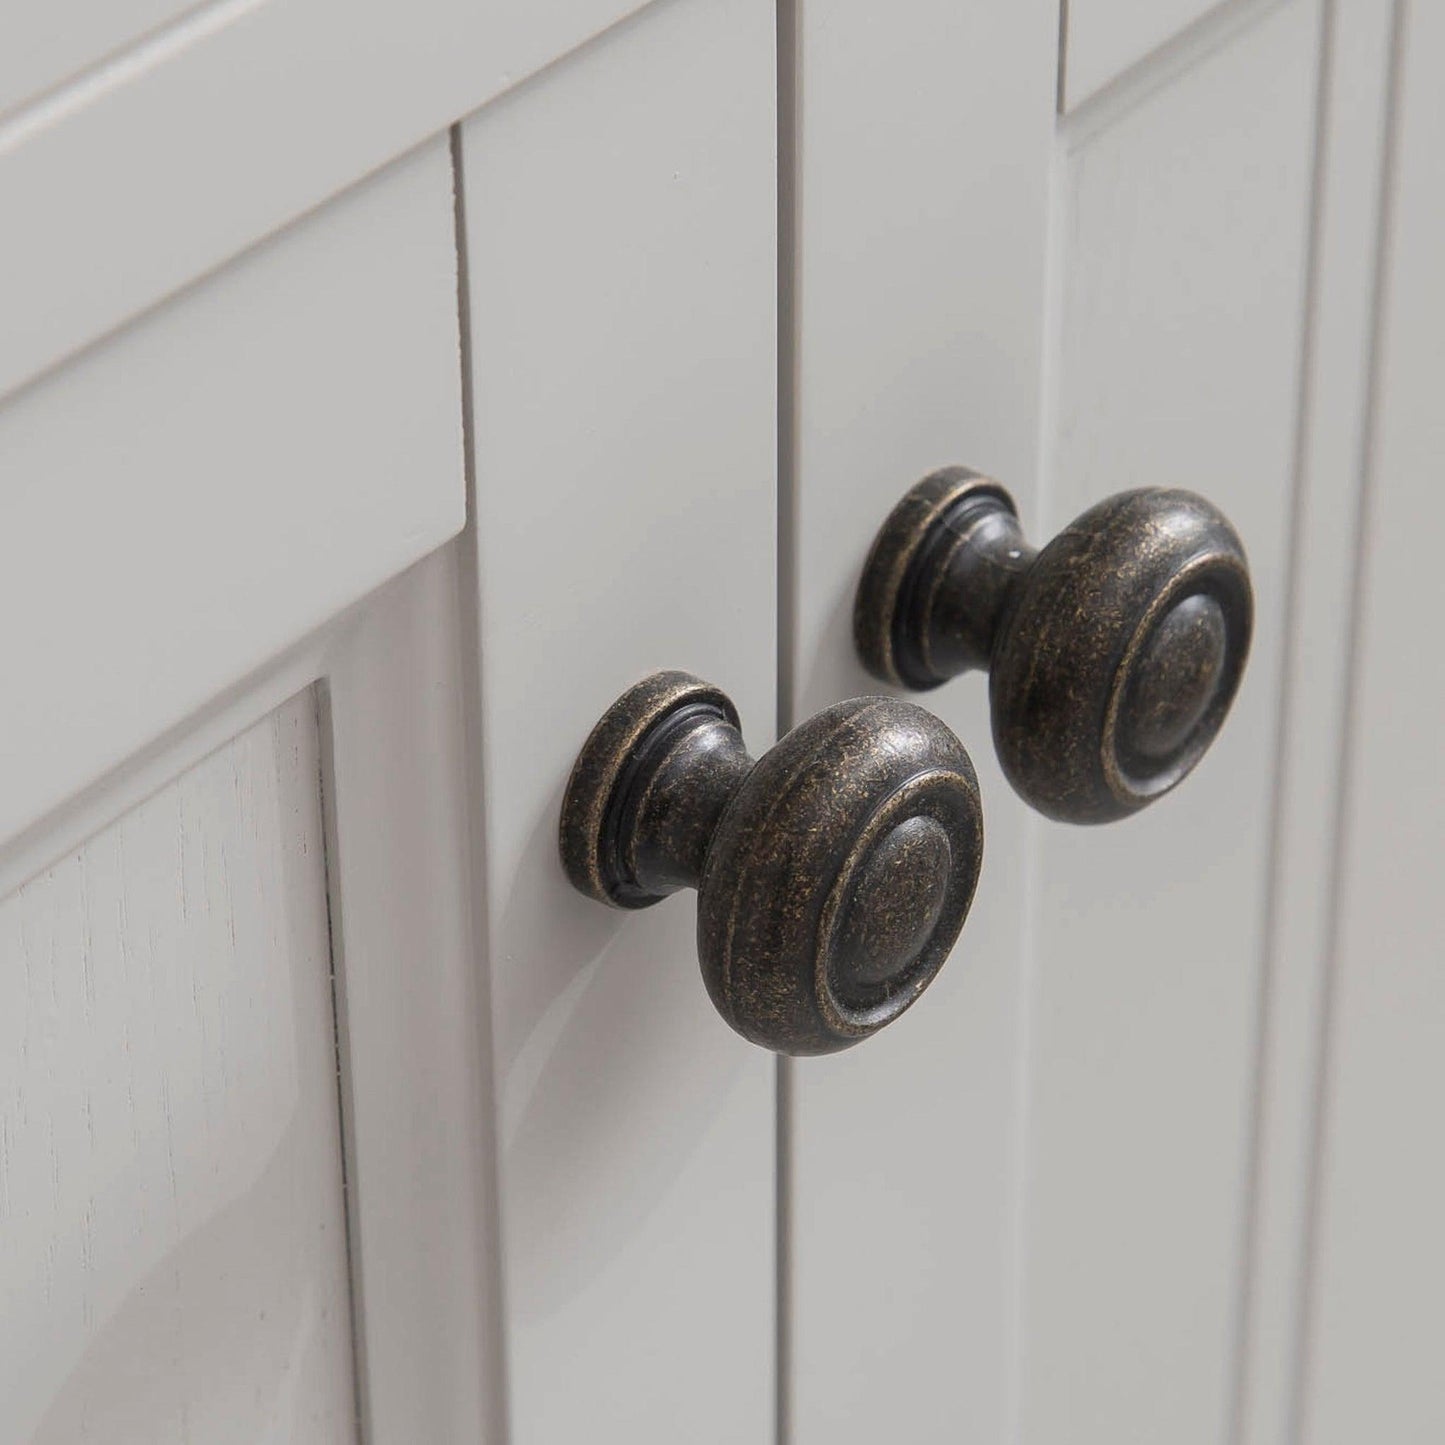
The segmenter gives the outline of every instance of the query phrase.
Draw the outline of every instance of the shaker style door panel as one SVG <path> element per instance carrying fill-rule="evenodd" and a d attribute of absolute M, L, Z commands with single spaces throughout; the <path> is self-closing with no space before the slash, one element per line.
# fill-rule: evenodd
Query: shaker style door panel
<path fill-rule="evenodd" d="M 722 687 L 736 702 L 755 753 L 769 745 L 775 717 L 776 218 L 774 13 L 765 0 L 675 0 L 614 31 L 461 127 L 475 487 L 475 534 L 485 827 L 483 909 L 491 977 L 511 1440 L 526 1445 L 600 1436 L 640 1441 L 761 1442 L 771 1437 L 773 1410 L 774 1061 L 721 1022 L 698 975 L 694 898 L 687 893 L 639 913 L 612 912 L 572 891 L 558 861 L 558 806 L 575 755 L 605 707 L 656 668 L 684 668 Z"/>
<path fill-rule="evenodd" d="M 874 533 L 903 490 L 932 468 L 962 460 L 1016 483 L 1021 504 L 1032 511 L 1037 460 L 1057 11 L 1051 0 L 916 0 L 898 6 L 801 0 L 791 41 L 794 247 L 791 264 L 793 393 L 785 509 L 784 613 L 790 725 L 837 699 L 882 690 L 857 662 L 852 637 L 853 595 Z M 955 729 L 978 769 L 985 813 L 984 859 L 975 902 L 951 960 L 914 1009 L 864 1046 L 833 1057 L 785 1062 L 790 1222 L 784 1273 L 787 1437 L 797 1445 L 1006 1438 L 1016 1291 L 1013 1251 L 1023 992 L 1018 960 L 1027 945 L 1028 821 L 1010 802 L 991 752 L 984 692 L 967 680 L 916 699 Z"/>
<path fill-rule="evenodd" d="M 0 1403 L 8 1439 L 41 1442 L 302 1439 L 322 1444 L 355 1440 L 355 1410 L 316 697 L 306 690 L 0 902 L 0 1221 Z"/>
<path fill-rule="evenodd" d="M 456 548 L 436 548 L 462 526 L 465 502 L 452 160 L 440 139 L 0 408 L 8 705 L 0 729 L 7 769 L 0 837 L 0 1299 L 0 1420 L 34 1440 L 471 1442 L 497 1436 L 502 1413 L 485 998 L 472 922 L 471 836 L 480 831 L 466 756 L 476 712 L 462 653 Z"/>
<path fill-rule="evenodd" d="M 908 1417 L 911 1440 L 1017 1436 L 1025 1442 L 1286 1440 L 1310 1329 L 1308 1230 L 1328 978 L 1340 753 L 1351 727 L 1345 692 L 1366 401 L 1392 8 L 1360 3 L 1152 7 L 1160 35 L 1127 37 L 1129 5 L 1073 3 L 1061 38 L 1056 6 L 908 5 L 889 14 L 802 2 L 787 40 L 791 323 L 784 332 L 795 384 L 785 424 L 783 621 L 790 717 L 876 685 L 851 661 L 852 594 L 873 532 L 908 485 L 949 461 L 980 468 L 1010 487 L 1036 544 L 1110 492 L 1169 485 L 1205 493 L 1235 522 L 1247 550 L 1258 605 L 1252 655 L 1231 717 L 1193 777 L 1141 816 L 1096 829 L 1031 816 L 996 768 L 983 676 L 963 677 L 921 699 L 953 724 L 980 766 L 987 841 L 977 903 L 950 965 L 915 1011 L 865 1052 L 785 1069 L 785 1417 L 797 1442 L 874 1439 Z M 1339 1143 L 1386 1166 L 1389 1133 L 1368 1133 L 1366 1100 L 1403 1092 L 1423 1063 L 1366 1075 L 1384 1036 L 1383 981 L 1358 970 L 1362 1020 L 1339 1024 Z M 1318 1397 L 1400 1377 L 1382 1353 L 1350 1353 L 1352 1314 L 1340 1304 L 1308 1378 Z M 1057 44 L 1083 56 L 1108 15 L 1120 41 L 1084 104 L 1055 115 Z M 1342 1186 L 1321 1215 L 1341 1282 L 1358 1269 L 1369 1206 Z M 1415 417 L 1378 439 L 1391 477 L 1428 452 Z M 1342 939 L 1371 936 L 1380 891 L 1347 891 Z M 1389 1164 L 1431 1197 L 1433 1165 L 1402 1153 Z M 1398 346 L 1421 368 L 1429 320 L 1411 315 Z M 1419 990 L 1405 946 L 1392 986 Z M 1416 917 L 1400 908 L 1392 926 L 1418 948 Z M 1411 1395 L 1399 1418 L 1424 1421 L 1432 1404 Z M 1360 778 L 1384 766 L 1354 743 Z"/>
<path fill-rule="evenodd" d="M 437 141 L 0 407 L 0 597 L 9 702 L 0 717 L 0 755 L 23 760 L 0 792 L 0 839 L 9 840 L 233 683 L 459 530 L 464 520 L 450 162 L 445 142 Z"/>
<path fill-rule="evenodd" d="M 109 814 L 97 833 L 67 852 L 54 847 L 70 825 L 63 817 L 26 846 L 31 877 L 0 904 L 0 980 L 8 1045 L 0 1072 L 0 1276 L 5 1280 L 0 1411 L 38 1441 L 108 1438 L 154 1442 L 472 1441 L 499 1437 L 502 1412 L 495 1235 L 489 1183 L 492 1108 L 477 946 L 471 923 L 473 809 L 466 754 L 475 720 L 462 662 L 455 549 L 443 549 L 188 720 L 144 765 L 128 764 L 87 795 Z"/>

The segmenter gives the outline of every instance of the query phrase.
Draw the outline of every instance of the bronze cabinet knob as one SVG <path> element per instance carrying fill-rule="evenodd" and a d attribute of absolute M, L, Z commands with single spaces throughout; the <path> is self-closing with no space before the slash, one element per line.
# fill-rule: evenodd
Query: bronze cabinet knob
<path fill-rule="evenodd" d="M 575 760 L 559 820 L 561 857 L 573 886 L 594 899 L 623 908 L 643 908 L 684 887 L 698 888 L 697 948 L 704 980 L 719 1013 L 745 1038 L 780 1053 L 819 1054 L 847 1048 L 892 1021 L 916 1000 L 946 961 L 971 904 L 982 858 L 982 819 L 976 777 L 966 749 L 943 723 L 913 703 L 867 696 L 836 704 L 804 722 L 755 762 L 745 750 L 734 705 L 722 691 L 684 672 L 657 672 L 625 693 L 602 717 Z"/>
<path fill-rule="evenodd" d="M 1225 517 L 1205 499 L 1186 491 L 1151 488 L 1117 494 L 1089 509 L 1038 552 L 1024 541 L 1013 500 L 1000 485 L 963 467 L 949 467 L 928 476 L 905 495 L 876 537 L 856 596 L 854 630 L 860 657 L 874 676 L 913 689 L 928 689 L 967 669 L 988 670 L 994 738 L 1003 769 L 1020 796 L 1051 818 L 1078 823 L 1106 822 L 1133 813 L 1174 787 L 1194 768 L 1220 728 L 1240 683 L 1252 632 L 1252 593 L 1243 545 Z"/>

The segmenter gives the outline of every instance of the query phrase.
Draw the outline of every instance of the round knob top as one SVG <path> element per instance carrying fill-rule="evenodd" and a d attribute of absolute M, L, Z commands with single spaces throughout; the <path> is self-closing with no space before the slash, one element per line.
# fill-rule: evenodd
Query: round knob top
<path fill-rule="evenodd" d="M 966 751 L 946 726 L 921 708 L 893 698 L 867 697 L 836 704 L 800 725 L 757 763 L 725 811 L 706 857 L 698 915 L 698 945 L 704 980 L 720 1012 L 740 1033 L 766 1046 L 792 1053 L 829 1053 L 857 1042 L 893 1020 L 917 999 L 947 959 L 971 903 L 982 859 L 982 819 L 976 777 Z"/>
<path fill-rule="evenodd" d="M 994 738 L 1005 773 L 1025 800 L 1055 819 L 1083 823 L 1109 821 L 1136 811 L 1172 788 L 1193 769 L 1219 730 L 1240 683 L 1252 630 L 1252 596 L 1243 548 L 1231 525 L 1209 502 L 1189 492 L 1152 488 L 1118 494 L 1087 510 L 1039 552 L 1023 539 L 1012 498 L 998 484 L 964 468 L 950 466 L 923 479 L 894 509 L 875 541 L 856 597 L 855 636 L 862 660 L 875 674 L 911 688 L 930 688 L 971 667 L 989 670 Z"/>
<path fill-rule="evenodd" d="M 1178 751 L 1196 731 L 1218 695 L 1229 660 L 1227 621 L 1217 599 L 1202 592 L 1184 598 L 1162 617 L 1139 651 L 1119 709 L 1119 745 L 1149 759 L 1164 760 Z"/>
<path fill-rule="evenodd" d="M 1175 786 L 1194 768 L 1217 734 L 1239 685 L 1250 642 L 1253 601 L 1242 544 L 1225 518 L 1210 503 L 1188 492 L 1150 488 L 1116 495 L 1083 513 L 1038 554 L 995 641 L 989 681 L 994 735 L 1001 762 L 1015 787 L 1046 814 L 1065 821 L 1103 823 L 1135 812 Z"/>
<path fill-rule="evenodd" d="M 869 697 L 836 704 L 802 724 L 755 763 L 746 755 L 730 700 L 688 673 L 657 673 L 625 694 L 602 718 L 578 757 L 564 800 L 561 831 L 562 858 L 575 887 L 621 907 L 646 907 L 682 886 L 699 888 L 697 946 L 705 985 L 723 1017 L 744 1037 L 779 1052 L 815 1055 L 848 1047 L 893 1020 L 918 998 L 949 956 L 972 900 L 982 858 L 982 819 L 976 778 L 966 750 L 946 726 L 924 710 L 898 699 Z"/>

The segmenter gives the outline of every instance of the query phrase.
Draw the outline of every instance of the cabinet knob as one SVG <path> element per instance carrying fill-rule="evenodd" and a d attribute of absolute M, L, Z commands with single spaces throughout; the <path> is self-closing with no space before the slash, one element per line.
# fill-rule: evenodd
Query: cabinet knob
<path fill-rule="evenodd" d="M 988 670 L 994 739 L 1004 771 L 1022 798 L 1053 819 L 1079 823 L 1107 822 L 1139 810 L 1175 786 L 1191 771 L 1216 736 L 1237 690 L 1251 640 L 1253 601 L 1244 549 L 1228 520 L 1206 500 L 1187 491 L 1151 488 L 1119 493 L 1087 510 L 1038 552 L 1023 538 L 1014 501 L 1000 485 L 964 467 L 935 471 L 910 490 L 886 520 L 866 563 L 855 604 L 854 637 L 863 662 L 875 676 L 906 688 L 929 689 L 968 669 Z"/>
<path fill-rule="evenodd" d="M 835 704 L 804 722 L 755 762 L 743 746 L 737 711 L 725 693 L 687 673 L 659 672 L 630 689 L 606 711 L 580 751 L 566 789 L 560 819 L 561 858 L 572 885 L 591 898 L 622 908 L 644 908 L 685 887 L 698 889 L 697 951 L 708 993 L 725 1020 L 747 1039 L 783 1054 L 820 1054 L 847 1048 L 892 1021 L 916 1000 L 944 964 L 970 907 L 982 858 L 982 819 L 976 776 L 967 752 L 945 724 L 915 705 L 894 698 L 864 697 Z"/>

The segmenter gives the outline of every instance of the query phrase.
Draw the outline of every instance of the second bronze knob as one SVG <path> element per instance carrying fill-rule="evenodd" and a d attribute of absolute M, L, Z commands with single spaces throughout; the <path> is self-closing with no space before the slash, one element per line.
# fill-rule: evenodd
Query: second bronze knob
<path fill-rule="evenodd" d="M 913 689 L 928 689 L 967 669 L 988 670 L 994 742 L 1006 776 L 1025 800 L 1052 818 L 1077 823 L 1105 822 L 1136 812 L 1175 786 L 1193 769 L 1217 734 L 1238 689 L 1251 639 L 1253 603 L 1245 552 L 1228 520 L 1208 501 L 1188 491 L 1150 488 L 1116 494 L 1083 513 L 1039 551 L 1025 541 L 1012 498 L 999 484 L 964 467 L 947 467 L 925 478 L 909 491 L 883 524 L 866 564 L 856 599 L 854 627 L 860 658 L 876 677 Z"/>

